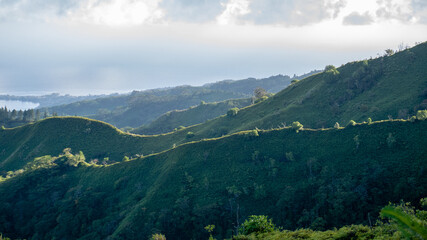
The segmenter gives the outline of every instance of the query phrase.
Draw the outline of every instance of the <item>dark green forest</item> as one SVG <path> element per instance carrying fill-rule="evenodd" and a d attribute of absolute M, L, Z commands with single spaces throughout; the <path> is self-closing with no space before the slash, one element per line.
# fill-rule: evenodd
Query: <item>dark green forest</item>
<path fill-rule="evenodd" d="M 10 110 L 6 108 L 8 107 L 0 107 L 0 126 L 10 128 L 23 125 L 26 124 L 43 119 L 48 117 L 48 114 L 46 112 L 42 112 L 38 109 L 34 110 L 35 109 L 23 110 L 25 111 L 19 110 L 14 110 L 16 109 Z"/>
<path fill-rule="evenodd" d="M 146 239 L 155 231 L 165 234 L 168 239 L 198 239 L 207 237 L 202 227 L 213 223 L 216 227 L 216 237 L 231 237 L 237 225 L 250 215 L 265 214 L 273 218 L 278 225 L 286 229 L 307 228 L 322 230 L 352 224 L 367 224 L 378 217 L 379 210 L 390 202 L 408 201 L 416 203 L 426 194 L 427 179 L 425 174 L 426 164 L 426 132 L 427 122 L 415 119 L 411 121 L 396 120 L 352 125 L 345 128 L 322 130 L 284 128 L 275 130 L 251 130 L 220 138 L 185 144 L 164 152 L 143 157 L 124 158 L 121 164 L 103 163 L 87 156 L 77 148 L 65 150 L 60 156 L 36 158 L 13 172 L 6 172 L 6 179 L 0 184 L 1 204 L 1 232 L 12 238 L 60 238 L 64 239 L 87 238 L 103 239 L 109 236 L 114 239 Z"/>
<path fill-rule="evenodd" d="M 229 92 L 195 87 L 185 87 L 137 92 L 116 99 L 79 102 L 95 109 L 103 104 L 95 101 L 110 101 L 112 108 L 103 113 L 105 117 L 117 118 L 124 126 L 145 114 L 155 121 L 136 130 L 149 135 L 127 133 L 108 123 L 83 117 L 37 117 L 36 112 L 28 110 L 25 118 L 28 123 L 22 126 L 7 125 L 0 130 L 0 233 L 12 239 L 149 239 L 154 236 L 172 239 L 423 239 L 426 227 L 427 165 L 427 67 L 427 43 L 373 59 L 351 62 L 338 67 L 329 65 L 321 72 L 293 82 L 274 96 L 260 89 L 255 90 L 256 99 L 219 101 L 230 97 Z M 24 121 L 24 111 L 20 119 L 6 109 L 0 109 L 1 116 L 8 121 Z M 215 85 L 232 87 L 240 88 L 226 81 Z M 121 104 L 128 104 L 131 98 L 133 107 L 115 108 Z M 161 111 L 148 111 L 154 103 Z M 182 101 L 182 108 L 174 108 L 177 101 Z M 172 111 L 194 106 L 186 111 Z"/>

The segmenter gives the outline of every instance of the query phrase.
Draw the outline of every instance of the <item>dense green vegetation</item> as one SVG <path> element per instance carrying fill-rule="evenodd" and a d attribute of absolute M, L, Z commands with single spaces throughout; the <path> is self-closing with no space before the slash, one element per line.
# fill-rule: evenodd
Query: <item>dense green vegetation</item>
<path fill-rule="evenodd" d="M 237 99 L 235 100 L 228 100 L 220 102 L 208 103 L 203 102 L 199 105 L 185 110 L 176 110 L 168 112 L 160 117 L 149 124 L 133 130 L 133 133 L 150 135 L 170 132 L 181 127 L 185 127 L 193 125 L 198 124 L 225 114 L 231 108 L 240 108 L 248 106 L 252 103 L 252 99 Z"/>
<path fill-rule="evenodd" d="M 8 107 L 1 107 L 0 110 L 0 126 L 6 127 L 9 128 L 18 126 L 30 123 L 36 121 L 40 120 L 47 117 L 47 113 L 46 112 L 42 113 L 41 111 L 37 109 L 38 110 L 31 109 L 22 111 L 22 110 L 16 111 L 18 110 L 10 110 L 6 108 Z"/>
<path fill-rule="evenodd" d="M 112 165 L 95 164 L 82 148 L 91 143 L 103 143 L 116 135 L 128 142 L 122 147 L 147 138 L 127 135 L 111 128 L 109 135 L 98 136 L 99 140 L 80 138 L 81 145 L 73 148 L 74 157 L 85 162 L 81 164 L 69 164 L 64 160 L 61 164 L 49 159 L 30 161 L 22 164 L 21 169 L 0 184 L 0 232 L 12 238 L 49 239 L 53 238 L 68 239 L 82 238 L 103 239 L 109 236 L 114 239 L 147 239 L 155 232 L 164 234 L 169 239 L 205 239 L 209 236 L 204 227 L 211 224 L 215 225 L 214 237 L 218 238 L 229 237 L 236 231 L 236 227 L 251 215 L 265 214 L 271 217 L 277 225 L 286 229 L 307 228 L 320 230 L 352 224 L 366 224 L 376 219 L 381 208 L 389 202 L 407 201 L 416 202 L 427 193 L 427 177 L 422 169 L 426 169 L 427 121 L 409 121 L 395 120 L 350 126 L 338 129 L 318 130 L 285 128 L 267 131 L 247 131 L 225 137 L 185 144 L 164 152 Z M 87 122 L 96 123 L 89 120 L 76 118 L 52 118 L 27 126 L 6 131 L 21 131 L 26 127 L 64 121 L 80 127 L 68 128 L 68 132 L 84 132 Z M 24 166 L 41 166 L 34 170 Z M 149 141 L 132 145 L 143 145 Z M 78 153 L 82 149 L 84 157 Z M 63 155 L 54 159 L 64 159 Z M 101 123 L 99 127 L 109 126 Z M 118 147 L 118 151 L 125 151 Z"/>
<path fill-rule="evenodd" d="M 327 71 L 309 77 L 295 83 L 266 100 L 252 106 L 240 109 L 238 114 L 233 118 L 223 117 L 187 129 L 195 134 L 196 139 L 216 137 L 231 133 L 255 128 L 268 129 L 289 125 L 293 122 L 298 121 L 307 127 L 316 128 L 331 127 L 337 123 L 345 127 L 349 121 L 364 122 L 369 118 L 376 120 L 398 118 L 407 118 L 415 114 L 417 110 L 426 109 L 427 105 L 427 69 L 425 65 L 427 58 L 427 44 L 423 43 L 413 48 L 402 51 L 390 56 L 381 57 L 376 59 L 349 63 L 338 68 L 331 66 Z"/>
<path fill-rule="evenodd" d="M 149 136 L 129 134 L 103 122 L 79 117 L 52 117 L 20 127 L 0 129 L 0 232 L 11 238 L 44 239 L 163 239 L 187 239 L 230 238 L 240 232 L 236 239 L 270 239 L 311 237 L 318 239 L 347 239 L 358 238 L 401 239 L 406 236 L 421 237 L 425 226 L 425 213 L 412 212 L 406 208 L 385 208 L 381 215 L 393 218 L 391 224 L 374 226 L 381 209 L 390 202 L 416 202 L 427 195 L 427 142 L 426 79 L 427 43 L 413 48 L 373 60 L 349 63 L 341 67 L 327 66 L 323 72 L 293 83 L 287 88 L 271 97 L 259 95 L 257 103 L 243 108 L 230 107 L 225 115 L 200 124 L 181 128 L 171 133 Z M 157 92 L 155 98 L 165 99 L 161 106 L 169 105 L 171 101 L 187 97 L 190 102 L 203 96 L 218 97 L 217 90 L 183 87 Z M 135 92 L 128 96 L 133 96 L 135 106 L 143 106 L 147 102 Z M 177 93 L 178 98 L 171 97 L 170 91 Z M 270 216 L 274 223 L 259 215 Z M 278 230 L 274 224 L 288 230 Z"/>
<path fill-rule="evenodd" d="M 323 231 L 317 231 L 309 229 L 300 229 L 293 231 L 286 230 L 282 231 L 274 226 L 271 219 L 267 220 L 267 216 L 252 216 L 240 227 L 241 231 L 239 235 L 233 236 L 234 240 L 248 240 L 265 239 L 270 240 L 287 239 L 291 240 L 308 239 L 324 240 L 331 239 L 382 239 L 386 240 L 393 239 L 418 239 L 420 240 L 427 239 L 427 198 L 423 198 L 420 202 L 421 209 L 416 209 L 409 203 L 402 203 L 398 205 L 388 205 L 381 210 L 381 215 L 382 219 L 377 221 L 374 226 L 353 225 L 331 230 Z M 391 220 L 384 222 L 384 220 L 388 218 Z M 248 228 L 253 231 L 244 231 Z"/>

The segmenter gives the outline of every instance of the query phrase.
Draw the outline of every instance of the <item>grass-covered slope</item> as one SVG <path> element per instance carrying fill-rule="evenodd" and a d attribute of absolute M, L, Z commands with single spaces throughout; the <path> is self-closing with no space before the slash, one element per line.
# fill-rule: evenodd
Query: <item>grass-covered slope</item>
<path fill-rule="evenodd" d="M 416 110 L 427 108 L 427 42 L 396 54 L 371 60 L 348 63 L 336 69 L 332 68 L 328 71 L 311 76 L 291 85 L 267 100 L 241 110 L 233 117 L 222 117 L 201 125 L 188 129 L 201 137 L 216 136 L 243 130 L 258 128 L 267 129 L 290 124 L 295 121 L 299 121 L 305 126 L 314 128 L 331 127 L 337 122 L 344 126 L 351 120 L 362 122 L 369 118 L 376 120 L 392 118 L 405 118 L 415 114 Z"/>
<path fill-rule="evenodd" d="M 39 157 L 45 155 L 58 155 L 65 148 L 84 151 L 88 159 L 98 159 L 101 161 L 108 156 L 111 161 L 121 161 L 124 155 L 131 156 L 135 154 L 141 154 L 142 149 L 149 146 L 145 146 L 147 138 L 134 135 L 126 134 L 108 124 L 94 120 L 76 117 L 54 117 L 31 124 L 16 128 L 0 130 L 0 171 L 4 171 L 15 170 L 21 168 L 29 161 L 35 157 Z"/>
<path fill-rule="evenodd" d="M 147 239 L 153 232 L 162 232 L 169 239 L 206 239 L 208 235 L 203 228 L 214 223 L 216 238 L 230 237 L 236 225 L 252 214 L 264 214 L 273 218 L 275 223 L 288 229 L 303 227 L 321 229 L 359 223 L 367 224 L 376 217 L 380 209 L 390 201 L 397 202 L 401 199 L 416 202 L 427 194 L 427 158 L 427 121 L 400 121 L 396 120 L 352 126 L 342 129 L 296 131 L 290 128 L 267 131 L 248 131 L 217 139 L 206 140 L 182 145 L 168 151 L 131 161 L 104 167 L 88 166 L 72 167 L 64 165 L 27 172 L 0 183 L 0 232 L 12 238 L 55 239 Z M 83 150 L 75 146 L 74 151 Z"/>
<path fill-rule="evenodd" d="M 280 91 L 286 87 L 290 84 L 292 80 L 298 80 L 316 73 L 320 71 L 314 70 L 307 74 L 299 76 L 295 76 L 292 78 L 288 76 L 284 75 L 278 75 L 260 79 L 251 78 L 240 80 L 234 81 L 236 80 L 225 80 L 213 83 L 203 85 L 203 87 L 211 89 L 227 91 L 236 92 L 244 94 L 247 96 L 252 96 L 254 89 L 260 87 L 264 89 L 270 93 L 276 93 Z"/>
<path fill-rule="evenodd" d="M 235 107 L 240 108 L 248 106 L 252 103 L 252 99 L 245 98 L 247 99 L 242 99 L 228 100 L 220 102 L 208 103 L 204 103 L 204 102 L 197 106 L 191 107 L 185 110 L 176 110 L 168 112 L 164 114 L 157 119 L 147 125 L 144 125 L 132 131 L 133 133 L 150 135 L 170 132 L 177 128 L 183 126 L 185 127 L 205 122 L 206 121 L 217 117 L 226 114 L 229 109 Z"/>
<path fill-rule="evenodd" d="M 131 127 L 137 127 L 150 122 L 167 112 L 174 110 L 182 110 L 200 104 L 202 101 L 207 102 L 214 102 L 232 99 L 242 98 L 244 95 L 237 93 L 229 92 L 218 90 L 202 89 L 204 88 L 184 86 L 182 91 L 176 94 L 161 94 L 157 96 L 148 94 L 148 95 L 144 92 L 136 94 L 130 98 L 126 106 L 121 109 L 106 114 L 102 113 L 89 116 L 89 117 L 110 123 L 120 128 L 128 126 Z"/>

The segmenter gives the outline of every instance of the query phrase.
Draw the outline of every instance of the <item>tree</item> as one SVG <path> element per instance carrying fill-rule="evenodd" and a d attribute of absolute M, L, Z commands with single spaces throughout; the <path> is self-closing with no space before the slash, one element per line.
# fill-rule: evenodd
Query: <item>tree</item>
<path fill-rule="evenodd" d="M 355 126 L 356 124 L 357 123 L 353 120 L 350 120 L 348 124 L 346 125 L 349 126 Z"/>
<path fill-rule="evenodd" d="M 332 75 L 338 75 L 339 73 L 339 72 L 336 68 L 335 66 L 331 65 L 327 65 L 325 68 L 325 73 Z"/>
<path fill-rule="evenodd" d="M 18 110 L 20 111 L 17 113 L 17 119 L 18 121 L 22 121 L 23 119 L 23 115 L 24 115 L 22 110 Z"/>
<path fill-rule="evenodd" d="M 303 125 L 297 121 L 295 122 L 293 122 L 292 125 L 292 129 L 295 129 L 296 131 L 297 132 L 303 128 Z"/>
<path fill-rule="evenodd" d="M 35 115 L 35 121 L 37 121 L 41 119 L 41 114 L 39 109 L 37 109 Z"/>
<path fill-rule="evenodd" d="M 10 115 L 11 120 L 15 120 L 17 117 L 17 111 L 14 109 L 11 113 L 11 117 Z"/>
<path fill-rule="evenodd" d="M 265 96 L 267 96 L 267 91 L 264 89 L 260 87 L 257 87 L 254 91 L 254 95 L 256 99 L 259 99 Z"/>
<path fill-rule="evenodd" d="M 420 120 L 426 120 L 427 118 L 427 110 L 419 110 L 418 112 L 417 110 L 416 117 L 419 121 Z"/>
<path fill-rule="evenodd" d="M 209 235 L 210 233 L 209 240 L 215 240 L 212 235 L 212 233 L 215 227 L 215 225 L 208 225 L 203 228 L 207 231 L 208 231 Z"/>
<path fill-rule="evenodd" d="M 240 229 L 240 234 L 247 235 L 253 233 L 266 233 L 274 231 L 277 227 L 273 224 L 271 219 L 268 219 L 268 217 L 263 215 L 251 215 L 242 225 Z"/>
<path fill-rule="evenodd" d="M 236 106 L 235 108 L 232 108 L 227 111 L 227 116 L 231 117 L 236 116 L 239 110 Z"/>
<path fill-rule="evenodd" d="M 385 50 L 386 56 L 390 56 L 394 54 L 394 51 L 391 49 L 387 49 Z"/>

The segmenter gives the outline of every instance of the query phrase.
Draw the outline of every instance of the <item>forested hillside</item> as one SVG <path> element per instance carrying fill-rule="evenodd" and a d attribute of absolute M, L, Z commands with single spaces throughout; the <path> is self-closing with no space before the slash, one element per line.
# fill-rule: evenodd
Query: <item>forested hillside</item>
<path fill-rule="evenodd" d="M 323 230 L 353 224 L 372 225 L 381 209 L 389 203 L 403 201 L 416 203 L 427 194 L 427 113 L 426 109 L 427 75 L 427 43 L 409 49 L 375 59 L 349 63 L 337 68 L 328 65 L 323 72 L 298 81 L 273 96 L 259 98 L 256 103 L 240 109 L 233 107 L 223 116 L 165 134 L 146 136 L 126 133 L 104 122 L 78 117 L 53 117 L 15 128 L 0 128 L 0 232 L 11 238 L 42 239 L 147 239 L 154 233 L 162 233 L 169 239 L 206 239 L 210 236 L 204 227 L 215 224 L 214 236 L 219 239 L 230 238 L 249 215 L 269 215 L 277 225 L 290 230 L 304 228 Z M 199 96 L 217 97 L 217 91 L 195 89 L 183 87 L 169 90 L 179 92 L 191 102 Z M 171 102 L 178 100 L 160 90 L 157 97 Z M 342 229 L 347 233 L 366 232 L 362 226 Z M 144 106 L 137 96 L 140 92 L 133 92 L 135 106 Z M 203 110 L 203 105 L 194 108 L 195 113 Z M 191 116 L 191 109 L 181 116 Z M 164 121 L 168 127 L 175 123 Z"/>
<path fill-rule="evenodd" d="M 369 224 L 370 219 L 376 219 L 379 210 L 389 202 L 407 201 L 416 202 L 427 194 L 426 160 L 427 122 L 418 120 L 406 121 L 395 120 L 358 125 L 338 129 L 316 130 L 287 128 L 267 131 L 248 131 L 217 139 L 206 140 L 182 145 L 168 151 L 111 165 L 96 164 L 82 148 L 90 143 L 93 147 L 114 137 L 128 138 L 127 146 L 140 139 L 116 131 L 107 136 L 99 136 L 99 140 L 80 138 L 81 145 L 64 151 L 62 156 L 38 158 L 21 167 L 0 184 L 0 232 L 12 238 L 50 239 L 54 238 L 65 239 L 85 238 L 100 239 L 146 239 L 154 232 L 161 232 L 169 239 L 197 239 L 208 238 L 204 227 L 212 223 L 216 226 L 215 235 L 219 238 L 230 237 L 236 226 L 251 214 L 264 214 L 272 217 L 277 225 L 290 229 L 305 227 L 324 229 L 357 223 Z M 78 131 L 83 132 L 87 127 L 81 126 L 65 130 L 70 133 Z M 122 154 L 122 149 L 108 149 Z"/>

